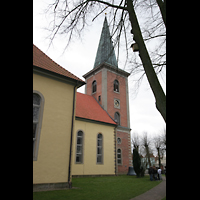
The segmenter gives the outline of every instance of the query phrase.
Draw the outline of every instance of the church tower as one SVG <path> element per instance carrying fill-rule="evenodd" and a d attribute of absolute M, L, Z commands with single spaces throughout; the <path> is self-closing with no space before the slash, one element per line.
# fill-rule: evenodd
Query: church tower
<path fill-rule="evenodd" d="M 112 119 L 116 121 L 118 125 L 116 129 L 116 159 L 117 173 L 122 174 L 128 173 L 129 166 L 132 166 L 131 145 L 130 130 L 131 132 L 130 125 L 129 104 L 128 81 L 128 77 L 130 74 L 123 70 L 118 68 L 118 64 L 116 58 L 111 38 L 106 16 L 105 17 L 98 47 L 94 64 L 93 69 L 84 75 L 83 76 L 86 80 L 85 93 L 94 97 L 108 114 L 109 114 Z"/>

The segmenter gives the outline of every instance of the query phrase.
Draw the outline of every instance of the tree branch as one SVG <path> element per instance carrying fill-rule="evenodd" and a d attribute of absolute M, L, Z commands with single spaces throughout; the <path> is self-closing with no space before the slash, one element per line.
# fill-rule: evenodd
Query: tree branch
<path fill-rule="evenodd" d="M 89 1 L 93 1 L 97 2 L 108 5 L 110 7 L 116 8 L 124 10 L 127 10 L 127 7 L 118 6 L 118 5 L 111 4 L 107 2 L 99 0 L 86 0 Z"/>
<path fill-rule="evenodd" d="M 161 12 L 161 14 L 166 28 L 166 0 L 164 2 L 161 0 L 156 0 Z"/>
<path fill-rule="evenodd" d="M 144 41 L 149 41 L 147 40 L 153 39 L 159 37 L 166 37 L 166 34 L 161 34 L 154 36 L 150 36 L 149 38 L 145 38 Z"/>
<path fill-rule="evenodd" d="M 156 100 L 156 107 L 157 109 L 161 114 L 166 123 L 166 97 L 164 92 L 159 81 L 152 64 L 150 57 L 143 39 L 139 24 L 137 19 L 136 14 L 134 9 L 132 0 L 127 0 L 127 6 L 129 14 L 129 17 L 131 24 L 134 37 L 134 39 L 138 45 L 139 49 L 139 57 L 140 57 L 149 83 L 153 93 Z"/>

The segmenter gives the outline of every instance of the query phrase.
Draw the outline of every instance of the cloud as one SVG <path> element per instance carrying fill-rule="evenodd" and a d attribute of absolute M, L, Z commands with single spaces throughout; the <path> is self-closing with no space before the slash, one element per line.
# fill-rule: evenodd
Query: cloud
<path fill-rule="evenodd" d="M 103 15 L 99 17 L 93 22 L 87 28 L 82 35 L 82 41 L 78 39 L 74 39 L 68 49 L 67 49 L 63 55 L 63 51 L 67 42 L 65 36 L 57 36 L 52 45 L 48 50 L 49 40 L 45 40 L 45 39 L 49 33 L 41 29 L 48 26 L 49 20 L 45 15 L 41 15 L 44 9 L 47 4 L 40 0 L 34 0 L 33 5 L 33 43 L 51 58 L 56 62 L 80 78 L 84 80 L 83 75 L 92 69 L 94 63 L 104 19 Z M 134 84 L 132 80 L 135 79 L 135 75 L 129 77 L 129 98 L 130 116 L 130 120 L 132 132 L 136 132 L 140 133 L 146 131 L 153 134 L 157 133 L 165 127 L 165 123 L 162 117 L 155 107 L 155 99 L 145 76 L 140 86 L 139 91 L 135 98 Z M 126 55 L 122 53 L 120 56 L 120 62 L 119 68 L 123 69 L 124 65 L 124 61 L 123 56 Z M 165 72 L 164 70 L 163 77 L 159 79 L 165 92 Z M 84 85 L 77 91 L 84 92 Z"/>

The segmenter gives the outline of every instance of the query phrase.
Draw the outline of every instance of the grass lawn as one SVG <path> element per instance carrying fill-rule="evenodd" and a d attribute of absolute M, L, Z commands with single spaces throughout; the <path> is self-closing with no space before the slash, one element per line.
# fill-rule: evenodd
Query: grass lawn
<path fill-rule="evenodd" d="M 150 181 L 148 176 L 141 178 L 137 178 L 135 176 L 119 175 L 121 176 L 105 177 L 94 177 L 72 178 L 72 187 L 78 187 L 78 189 L 62 190 L 35 192 L 33 194 L 33 200 L 103 200 L 101 199 L 110 200 L 128 200 L 143 193 L 152 188 L 160 183 L 160 181 Z"/>

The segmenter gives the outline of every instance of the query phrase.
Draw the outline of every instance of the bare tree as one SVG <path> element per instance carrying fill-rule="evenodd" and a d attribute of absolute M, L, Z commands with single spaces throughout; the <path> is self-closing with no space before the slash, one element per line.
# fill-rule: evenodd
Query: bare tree
<path fill-rule="evenodd" d="M 135 132 L 134 131 L 133 136 L 131 140 L 132 143 L 134 148 L 137 149 L 137 150 L 139 154 L 139 149 L 140 143 L 138 134 Z"/>
<path fill-rule="evenodd" d="M 149 52 L 152 62 L 155 71 L 157 75 L 162 71 L 165 66 L 166 68 L 166 26 L 163 20 L 158 4 L 156 0 L 139 0 L 141 1 L 137 1 L 137 3 L 135 7 L 135 10 L 139 12 L 141 16 L 145 16 L 147 17 L 143 17 L 144 22 L 140 25 L 143 37 L 147 45 L 155 48 L 150 48 Z M 132 68 L 132 71 L 136 73 L 139 72 L 143 72 L 143 76 L 145 74 L 141 67 L 143 65 L 142 64 L 138 58 L 137 60 L 137 56 L 134 56 L 132 61 L 130 61 L 134 64 L 134 68 Z M 154 44 L 157 43 L 157 45 L 152 45 L 150 44 Z M 143 77 L 144 76 L 139 77 L 142 79 Z"/>
<path fill-rule="evenodd" d="M 146 154 L 148 160 L 149 168 L 151 166 L 150 155 L 150 139 L 147 135 L 147 132 L 144 132 L 142 137 L 141 138 L 141 146 L 142 144 L 145 148 Z"/>
<path fill-rule="evenodd" d="M 72 37 L 76 36 L 80 37 L 83 30 L 87 24 L 90 17 L 93 16 L 93 21 L 102 13 L 106 10 L 109 16 L 110 20 L 110 25 L 112 29 L 112 37 L 114 42 L 114 46 L 118 48 L 118 56 L 119 54 L 119 49 L 121 41 L 123 35 L 126 46 L 128 58 L 128 45 L 130 41 L 128 43 L 128 39 L 131 35 L 132 39 L 131 42 L 135 41 L 139 48 L 139 56 L 141 60 L 143 68 L 155 98 L 157 111 L 159 111 L 165 121 L 166 121 L 166 96 L 162 88 L 155 71 L 156 64 L 157 64 L 157 67 L 162 66 L 159 62 L 154 64 L 147 50 L 146 46 L 136 14 L 135 9 L 140 3 L 145 1 L 133 0 L 111 0 L 107 1 L 99 0 L 54 0 L 56 1 L 48 6 L 47 12 L 52 13 L 54 17 L 52 22 L 50 23 L 51 37 L 50 35 L 51 44 L 57 33 L 64 34 L 68 35 L 68 41 L 66 47 L 68 46 L 70 41 L 71 41 Z M 152 5 L 159 7 L 161 16 L 166 27 L 166 8 L 165 4 L 166 0 L 162 1 L 161 0 L 151 1 L 149 0 L 151 6 L 152 1 L 155 3 Z M 149 39 L 155 38 L 158 36 L 153 35 L 153 31 L 149 31 Z M 164 58 L 164 54 L 159 56 Z M 131 32 L 134 36 L 132 37 Z"/>
<path fill-rule="evenodd" d="M 160 168 L 161 166 L 161 159 L 160 152 L 162 145 L 162 141 L 160 136 L 159 135 L 155 137 L 154 136 L 153 142 L 154 140 L 154 144 L 158 154 L 159 166 Z"/>
<path fill-rule="evenodd" d="M 162 147 L 161 146 L 162 154 L 166 153 L 166 130 L 164 127 L 162 134 L 161 132 L 161 137 L 160 135 L 161 139 Z"/>
<path fill-rule="evenodd" d="M 158 135 L 153 138 L 153 142 L 157 152 L 159 161 L 159 167 L 161 167 L 161 159 L 163 159 L 163 157 L 166 153 L 166 129 L 162 129 L 164 130 L 161 132 L 162 133 Z"/>

